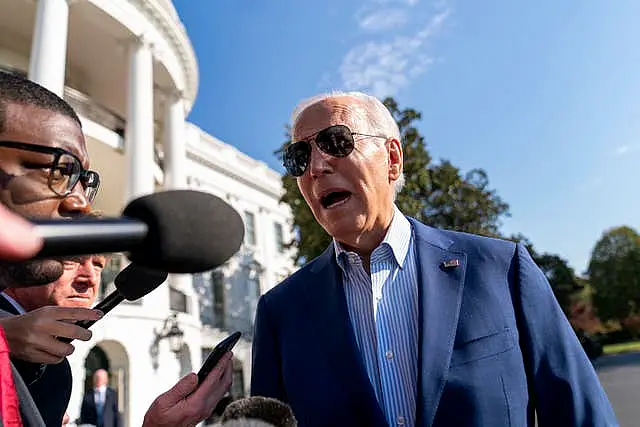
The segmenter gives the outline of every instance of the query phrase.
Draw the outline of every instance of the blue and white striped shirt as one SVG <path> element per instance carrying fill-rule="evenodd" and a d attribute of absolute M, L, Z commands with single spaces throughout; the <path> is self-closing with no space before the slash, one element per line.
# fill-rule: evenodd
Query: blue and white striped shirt
<path fill-rule="evenodd" d="M 414 426 L 416 417 L 418 345 L 418 279 L 414 240 L 410 224 L 406 218 L 396 207 L 390 227 L 382 243 L 372 252 L 370 262 L 370 276 L 365 270 L 361 259 L 356 253 L 346 251 L 334 240 L 337 261 L 341 269 L 347 304 L 357 343 L 378 401 L 390 426 Z"/>

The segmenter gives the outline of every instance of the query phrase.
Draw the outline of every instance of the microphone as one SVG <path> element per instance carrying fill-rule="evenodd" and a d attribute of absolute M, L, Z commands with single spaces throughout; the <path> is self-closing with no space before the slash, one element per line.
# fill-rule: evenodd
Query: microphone
<path fill-rule="evenodd" d="M 250 426 L 245 422 L 252 421 L 259 421 L 275 427 L 297 427 L 298 423 L 290 406 L 276 399 L 258 396 L 253 396 L 234 401 L 227 406 L 220 418 L 220 422 L 221 426 Z"/>
<path fill-rule="evenodd" d="M 256 419 L 238 418 L 240 419 L 235 419 L 227 421 L 222 423 L 214 424 L 214 426 L 223 427 L 276 427 L 272 424 Z"/>
<path fill-rule="evenodd" d="M 98 253 L 129 252 L 128 258 L 139 265 L 172 273 L 197 273 L 210 270 L 223 264 L 238 251 L 244 238 L 244 225 L 240 216 L 231 206 L 221 199 L 208 193 L 191 190 L 170 190 L 147 195 L 134 200 L 125 207 L 122 218 L 82 218 L 74 220 L 33 220 L 36 231 L 43 237 L 44 245 L 34 259 L 53 258 Z"/>
<path fill-rule="evenodd" d="M 134 301 L 150 293 L 167 280 L 168 273 L 150 269 L 131 263 L 115 277 L 114 282 L 116 289 L 96 305 L 94 309 L 99 310 L 106 314 L 126 299 L 128 301 Z M 97 320 L 80 320 L 73 323 L 86 329 L 92 326 Z M 65 342 L 71 342 L 70 338 L 57 338 Z"/>

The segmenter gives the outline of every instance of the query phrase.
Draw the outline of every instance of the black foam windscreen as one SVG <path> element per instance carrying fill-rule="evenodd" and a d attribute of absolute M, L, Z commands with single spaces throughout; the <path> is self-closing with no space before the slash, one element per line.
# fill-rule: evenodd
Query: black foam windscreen
<path fill-rule="evenodd" d="M 297 427 L 297 421 L 290 406 L 276 399 L 258 396 L 253 396 L 237 400 L 229 404 L 225 409 L 220 418 L 220 422 L 224 425 L 232 420 L 253 419 L 266 422 L 276 427 Z"/>
<path fill-rule="evenodd" d="M 131 251 L 130 260 L 145 265 L 157 265 L 164 270 L 176 273 L 190 273 L 212 269 L 223 264 L 238 251 L 244 238 L 244 225 L 241 217 L 230 205 L 220 198 L 207 193 L 189 190 L 170 190 L 141 197 L 131 202 L 123 212 L 124 216 L 140 220 L 147 224 L 148 232 L 144 242 L 138 250 Z"/>
<path fill-rule="evenodd" d="M 114 284 L 120 294 L 128 301 L 134 301 L 148 294 L 154 290 L 167 280 L 168 273 L 140 266 L 132 262 L 116 276 L 114 280 Z"/>

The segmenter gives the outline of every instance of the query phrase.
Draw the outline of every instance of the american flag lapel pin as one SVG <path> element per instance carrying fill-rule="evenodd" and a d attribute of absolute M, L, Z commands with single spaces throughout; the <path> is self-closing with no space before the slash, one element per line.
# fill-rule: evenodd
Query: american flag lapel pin
<path fill-rule="evenodd" d="M 441 265 L 443 269 L 452 269 L 456 268 L 460 266 L 460 260 L 458 259 L 450 259 L 442 262 Z"/>

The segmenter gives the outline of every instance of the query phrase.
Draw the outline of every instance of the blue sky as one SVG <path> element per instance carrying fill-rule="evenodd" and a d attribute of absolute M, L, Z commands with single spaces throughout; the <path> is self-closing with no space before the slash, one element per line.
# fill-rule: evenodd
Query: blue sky
<path fill-rule="evenodd" d="M 448 159 L 465 171 L 477 167 L 487 170 L 491 185 L 510 206 L 512 216 L 504 221 L 504 233 L 521 232 L 530 238 L 538 250 L 558 253 L 580 272 L 586 269 L 593 245 L 607 228 L 626 224 L 640 231 L 640 86 L 640 24 L 640 1 L 626 0 L 611 2 L 578 0 L 522 2 L 496 0 L 489 2 L 437 0 L 410 0 L 238 1 L 178 0 L 173 1 L 194 45 L 200 68 L 200 92 L 188 119 L 222 140 L 282 172 L 273 152 L 284 141 L 284 127 L 294 106 L 301 99 L 330 89 L 353 89 L 394 96 L 402 107 L 412 107 L 424 113 L 419 125 L 434 159 Z"/>

